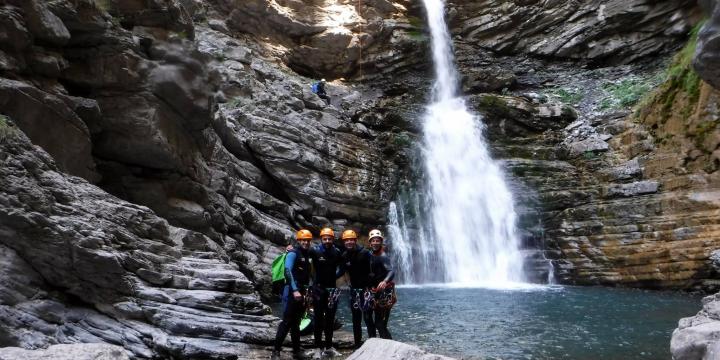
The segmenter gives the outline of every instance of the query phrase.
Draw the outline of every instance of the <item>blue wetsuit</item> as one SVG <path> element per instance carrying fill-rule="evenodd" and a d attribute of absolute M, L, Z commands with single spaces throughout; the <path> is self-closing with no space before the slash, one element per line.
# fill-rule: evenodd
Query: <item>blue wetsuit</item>
<path fill-rule="evenodd" d="M 300 322 L 304 313 L 305 308 L 304 297 L 306 293 L 310 278 L 310 264 L 309 251 L 305 250 L 298 246 L 287 254 L 285 262 L 285 272 L 286 284 L 283 290 L 283 316 L 277 330 L 274 347 L 276 351 L 280 351 L 283 343 L 289 331 L 291 336 L 293 350 L 296 354 L 300 352 Z M 293 291 L 299 291 L 303 296 L 301 300 L 296 300 L 293 295 Z"/>

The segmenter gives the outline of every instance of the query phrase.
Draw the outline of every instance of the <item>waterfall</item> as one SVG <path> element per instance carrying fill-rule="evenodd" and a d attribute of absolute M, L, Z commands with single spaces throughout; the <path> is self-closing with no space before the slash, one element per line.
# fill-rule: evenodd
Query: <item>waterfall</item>
<path fill-rule="evenodd" d="M 504 175 L 499 166 L 491 158 L 483 137 L 481 119 L 467 110 L 465 102 L 457 93 L 458 76 L 455 69 L 449 32 L 444 20 L 444 3 L 440 0 L 424 0 L 431 32 L 432 50 L 436 76 L 431 103 L 427 106 L 424 118 L 424 145 L 425 170 L 427 174 L 427 199 L 430 211 L 424 224 L 429 227 L 430 240 L 423 246 L 411 247 L 406 233 L 401 247 L 395 240 L 393 251 L 400 251 L 394 257 L 400 260 L 401 271 L 410 271 L 414 273 L 409 279 L 416 283 L 439 281 L 447 283 L 496 287 L 506 287 L 509 283 L 522 281 L 522 259 L 518 249 L 519 242 L 512 195 L 504 180 Z"/>

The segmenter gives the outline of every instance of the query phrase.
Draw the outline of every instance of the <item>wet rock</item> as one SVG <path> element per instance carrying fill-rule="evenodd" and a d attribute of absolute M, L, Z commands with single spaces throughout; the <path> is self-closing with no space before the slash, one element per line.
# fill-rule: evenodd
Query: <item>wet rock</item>
<path fill-rule="evenodd" d="M 440 355 L 430 354 L 414 346 L 395 341 L 376 338 L 370 338 L 357 350 L 346 359 L 351 360 L 375 360 L 386 359 L 409 360 L 451 360 L 452 358 Z"/>
<path fill-rule="evenodd" d="M 696 316 L 680 319 L 678 327 L 673 332 L 671 340 L 671 352 L 674 360 L 716 359 L 720 354 L 720 323 L 717 310 L 720 305 L 720 298 L 717 294 L 703 298 L 703 308 Z"/>
<path fill-rule="evenodd" d="M 485 122 L 494 136 L 502 135 L 506 136 L 517 137 L 522 135 L 537 134 L 549 129 L 562 129 L 577 118 L 575 111 L 570 107 L 557 103 L 536 103 L 520 97 L 484 94 L 470 96 L 470 103 L 479 111 L 485 115 Z"/>
<path fill-rule="evenodd" d="M 710 15 L 710 18 L 701 29 L 698 35 L 697 46 L 693 63 L 693 67 L 703 79 L 717 89 L 720 89 L 720 72 L 717 65 L 720 61 L 720 6 L 707 6 L 707 10 Z M 717 4 L 713 0 L 712 4 Z"/>

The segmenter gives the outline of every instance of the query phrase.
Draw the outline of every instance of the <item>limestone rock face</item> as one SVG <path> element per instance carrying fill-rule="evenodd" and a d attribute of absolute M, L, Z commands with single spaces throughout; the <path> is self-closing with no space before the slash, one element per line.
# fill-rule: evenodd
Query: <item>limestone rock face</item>
<path fill-rule="evenodd" d="M 268 344 L 274 333 L 273 320 L 249 281 L 219 246 L 201 234 L 173 228 L 147 208 L 122 201 L 81 179 L 61 173 L 48 154 L 31 144 L 19 130 L 13 128 L 2 140 L 0 214 L 0 254 L 3 260 L 2 301 L 0 305 L 3 344 L 34 348 L 65 342 L 106 342 L 120 344 L 138 357 L 151 357 L 157 354 L 184 356 L 230 355 L 247 349 L 250 344 Z"/>
<path fill-rule="evenodd" d="M 699 15 L 693 1 L 660 2 L 644 0 L 576 1 L 510 1 L 496 0 L 474 1 L 455 0 L 451 2 L 453 8 L 452 12 L 453 33 L 469 43 L 504 54 L 530 54 L 544 57 L 567 58 L 616 63 L 627 63 L 671 49 L 675 40 L 683 38 Z"/>
<path fill-rule="evenodd" d="M 10 2 L 0 7 L 0 63 L 4 71 L 0 81 L 0 173 L 0 252 L 3 256 L 0 287 L 0 345 L 32 349 L 60 343 L 119 343 L 136 358 L 205 358 L 266 357 L 277 321 L 262 300 L 270 297 L 270 264 L 298 227 L 352 227 L 359 230 L 385 223 L 385 207 L 394 192 L 404 147 L 392 142 L 396 134 L 407 133 L 380 103 L 381 92 L 334 82 L 327 86 L 333 105 L 327 105 L 310 91 L 311 80 L 296 74 L 283 63 L 283 57 L 252 36 L 228 31 L 224 17 L 195 27 L 191 18 L 222 13 L 205 2 L 188 11 L 182 1 L 94 1 Z M 35 28 L 37 18 L 46 26 Z"/>
<path fill-rule="evenodd" d="M 408 21 L 407 14 L 410 3 L 406 1 L 391 1 L 383 0 L 356 2 L 352 1 L 343 1 L 336 4 L 311 4 L 301 1 L 284 2 L 273 0 L 219 0 L 219 6 L 227 15 L 227 28 L 269 38 L 285 47 L 284 55 L 290 67 L 301 73 L 330 78 L 362 76 L 368 73 L 385 73 L 419 63 L 417 58 L 419 38 L 410 36 L 415 29 Z"/>

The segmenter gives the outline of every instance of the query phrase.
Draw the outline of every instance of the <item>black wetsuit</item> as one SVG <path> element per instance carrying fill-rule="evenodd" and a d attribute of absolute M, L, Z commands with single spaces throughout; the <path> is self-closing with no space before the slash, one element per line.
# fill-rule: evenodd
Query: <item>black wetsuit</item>
<path fill-rule="evenodd" d="M 393 280 L 395 274 L 389 257 L 382 251 L 372 253 L 370 279 L 372 288 L 376 288 L 380 282 L 385 281 L 386 283 Z M 374 323 L 381 338 L 386 339 L 392 339 L 391 335 L 387 327 L 390 314 L 390 307 L 380 307 L 376 306 L 373 310 L 375 314 L 374 319 Z M 388 295 L 392 293 L 392 284 L 383 291 Z M 378 292 L 375 297 L 382 296 L 382 292 Z"/>
<path fill-rule="evenodd" d="M 327 94 L 325 88 L 325 83 L 321 81 L 317 83 L 317 95 L 321 98 L 325 100 L 328 105 L 330 104 L 330 99 Z"/>
<path fill-rule="evenodd" d="M 375 328 L 372 317 L 372 312 L 367 310 L 364 299 L 365 293 L 368 289 L 370 285 L 370 269 L 372 254 L 361 246 L 356 245 L 355 249 L 350 250 L 346 249 L 343 254 L 342 272 L 347 272 L 350 278 L 351 290 L 351 294 L 350 305 L 351 309 L 353 326 L 354 342 L 356 348 L 360 346 L 362 337 L 361 318 L 364 318 L 369 337 L 375 337 Z"/>
<path fill-rule="evenodd" d="M 300 353 L 300 322 L 304 313 L 305 309 L 304 297 L 306 293 L 310 278 L 310 263 L 309 252 L 296 245 L 296 248 L 289 252 L 286 257 L 285 266 L 285 274 L 286 284 L 283 290 L 283 316 L 277 330 L 274 347 L 276 351 L 280 351 L 283 343 L 288 332 L 290 332 L 292 342 L 293 352 Z M 296 300 L 293 295 L 293 291 L 299 291 L 303 296 L 301 300 Z"/>
<path fill-rule="evenodd" d="M 314 331 L 315 347 L 319 348 L 323 347 L 328 348 L 332 347 L 332 342 L 336 309 L 337 302 L 330 298 L 336 290 L 336 281 L 340 273 L 338 269 L 342 261 L 341 252 L 333 244 L 328 248 L 321 244 L 310 249 L 310 254 L 315 272 L 314 283 L 312 288 L 313 296 L 314 320 Z M 323 345 L 322 338 L 323 330 L 325 335 L 325 341 Z"/>

